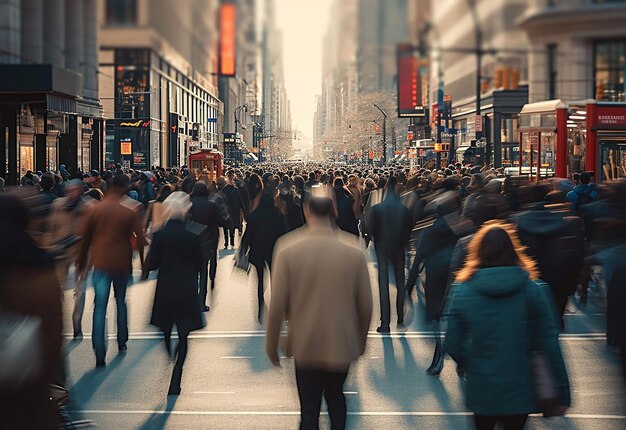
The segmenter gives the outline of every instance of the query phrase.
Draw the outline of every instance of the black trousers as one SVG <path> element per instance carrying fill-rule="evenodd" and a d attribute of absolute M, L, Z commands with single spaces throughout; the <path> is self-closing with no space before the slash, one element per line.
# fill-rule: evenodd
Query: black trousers
<path fill-rule="evenodd" d="M 403 323 L 403 318 L 405 295 L 405 254 L 404 247 L 398 250 L 392 251 L 376 248 L 376 253 L 378 269 L 379 294 L 380 298 L 381 316 L 381 326 L 385 327 L 389 327 L 390 323 L 390 307 L 389 284 L 389 262 L 393 267 L 397 288 L 396 307 L 399 323 Z"/>
<path fill-rule="evenodd" d="M 229 242 L 229 237 L 230 239 L 230 244 L 231 246 L 235 246 L 234 239 L 235 241 L 235 229 L 234 227 L 230 229 L 226 227 L 223 227 L 224 239 L 225 243 L 225 247 L 228 246 Z"/>
<path fill-rule="evenodd" d="M 485 416 L 475 415 L 474 417 L 475 425 L 477 430 L 494 430 L 497 424 L 500 423 L 502 430 L 522 430 L 525 426 L 528 417 L 527 413 L 523 415 L 499 416 Z"/>
<path fill-rule="evenodd" d="M 264 281 L 265 261 L 259 262 L 255 261 L 250 263 L 255 267 L 257 275 L 257 288 L 258 310 L 258 319 L 261 324 L 265 306 L 264 297 Z M 268 272 L 272 262 L 268 262 Z"/>
<path fill-rule="evenodd" d="M 347 376 L 348 370 L 344 372 L 332 372 L 324 370 L 316 370 L 300 367 L 296 362 L 296 378 L 301 410 L 300 430 L 315 430 L 319 429 L 319 419 L 322 395 L 326 401 L 331 422 L 331 430 L 341 430 L 345 429 L 346 423 L 346 403 L 343 388 Z"/>

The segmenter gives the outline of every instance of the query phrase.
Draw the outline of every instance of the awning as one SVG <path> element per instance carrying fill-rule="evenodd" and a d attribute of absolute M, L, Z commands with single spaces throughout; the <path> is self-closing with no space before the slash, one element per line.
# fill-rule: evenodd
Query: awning
<path fill-rule="evenodd" d="M 553 112 L 559 109 L 564 108 L 568 108 L 568 105 L 560 99 L 552 100 L 540 102 L 525 104 L 519 114 L 545 113 L 548 112 Z"/>

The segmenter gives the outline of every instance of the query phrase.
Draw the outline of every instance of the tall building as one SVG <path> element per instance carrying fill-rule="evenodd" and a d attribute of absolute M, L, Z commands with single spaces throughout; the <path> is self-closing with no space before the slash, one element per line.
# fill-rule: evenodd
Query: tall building
<path fill-rule="evenodd" d="M 242 158 L 241 150 L 246 151 L 250 148 L 253 152 L 253 125 L 252 116 L 260 112 L 259 69 L 259 45 L 257 39 L 255 20 L 256 0 L 222 0 L 222 4 L 230 4 L 236 6 L 236 28 L 235 32 L 236 42 L 236 67 L 234 76 L 224 77 L 219 77 L 219 96 L 224 105 L 224 114 L 223 133 L 237 133 L 240 146 L 240 150 L 232 154 L 225 150 L 227 157 L 233 158 L 232 155 L 238 154 L 236 158 Z"/>
<path fill-rule="evenodd" d="M 528 2 L 524 0 L 431 0 L 432 23 L 429 34 L 430 58 L 430 90 L 431 116 L 437 114 L 438 90 L 443 87 L 444 95 L 451 97 L 451 110 L 447 138 L 457 146 L 470 144 L 471 140 L 477 137 L 486 137 L 486 162 L 493 162 L 498 166 L 515 158 L 518 145 L 518 114 L 528 99 L 528 88 L 526 84 L 528 79 L 528 40 L 524 31 L 519 28 L 516 21 L 525 12 Z M 481 49 L 489 50 L 489 55 L 482 55 L 480 67 L 477 66 L 477 56 L 475 50 L 478 44 Z M 480 91 L 481 117 L 476 119 L 476 99 Z M 478 73 L 480 71 L 480 82 L 477 89 Z"/>
<path fill-rule="evenodd" d="M 105 164 L 120 163 L 138 169 L 147 169 L 151 166 L 178 166 L 187 164 L 187 155 L 195 149 L 218 146 L 222 122 L 223 107 L 218 98 L 217 78 L 218 56 L 218 22 L 219 0 L 99 0 L 100 16 L 100 49 L 99 64 L 100 92 L 107 119 Z"/>
<path fill-rule="evenodd" d="M 368 93 L 383 92 L 392 94 L 396 92 L 396 44 L 410 41 L 409 26 L 409 0 L 358 0 L 357 7 L 357 27 L 358 35 L 357 62 L 359 93 Z"/>
<path fill-rule="evenodd" d="M 265 13 L 263 27 L 262 50 L 262 63 L 263 125 L 263 138 L 261 142 L 261 155 L 263 159 L 277 160 L 289 157 L 292 150 L 293 139 L 290 104 L 285 85 L 282 49 L 282 34 L 276 26 L 274 0 L 265 0 Z"/>
<path fill-rule="evenodd" d="M 529 68 L 530 102 L 555 99 L 570 101 L 589 99 L 600 101 L 626 102 L 626 91 L 624 74 L 626 66 L 626 0 L 532 0 L 518 22 L 530 41 Z"/>
<path fill-rule="evenodd" d="M 29 170 L 57 170 L 63 163 L 71 174 L 97 168 L 102 164 L 103 111 L 98 98 L 98 60 L 97 7 L 96 0 L 8 0 L 0 2 L 0 173 L 12 186 Z"/>

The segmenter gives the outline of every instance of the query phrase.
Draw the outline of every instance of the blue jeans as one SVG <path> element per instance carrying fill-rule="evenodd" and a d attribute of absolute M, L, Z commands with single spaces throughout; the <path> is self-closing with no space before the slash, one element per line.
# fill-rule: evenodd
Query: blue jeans
<path fill-rule="evenodd" d="M 101 271 L 94 270 L 92 280 L 95 292 L 92 337 L 92 344 L 98 361 L 105 361 L 107 341 L 105 337 L 105 329 L 107 309 L 111 285 L 112 283 L 117 307 L 117 336 L 118 346 L 122 346 L 127 342 L 128 338 L 127 308 L 125 300 L 127 286 L 130 274 L 116 275 Z"/>

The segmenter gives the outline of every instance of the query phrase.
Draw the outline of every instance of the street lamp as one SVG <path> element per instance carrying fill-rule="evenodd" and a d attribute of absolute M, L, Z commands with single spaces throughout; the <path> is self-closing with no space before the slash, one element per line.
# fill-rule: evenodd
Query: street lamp
<path fill-rule="evenodd" d="M 246 104 L 237 107 L 234 111 L 235 134 L 235 145 L 236 151 L 235 156 L 238 161 L 241 161 L 239 155 L 240 151 L 239 150 L 238 143 L 237 138 L 238 140 L 238 124 L 240 124 L 241 123 L 238 117 L 238 113 L 240 113 L 242 109 L 244 112 L 248 112 L 248 108 Z M 242 123 L 242 129 L 246 129 L 244 125 Z"/>
<path fill-rule="evenodd" d="M 383 115 L 383 131 L 382 129 L 383 135 L 383 149 L 382 153 L 383 159 L 383 164 L 386 165 L 387 159 L 387 152 L 386 131 L 386 125 L 387 115 L 383 109 L 379 107 L 376 103 L 372 103 Z"/>

